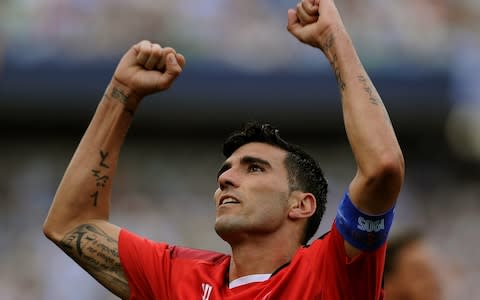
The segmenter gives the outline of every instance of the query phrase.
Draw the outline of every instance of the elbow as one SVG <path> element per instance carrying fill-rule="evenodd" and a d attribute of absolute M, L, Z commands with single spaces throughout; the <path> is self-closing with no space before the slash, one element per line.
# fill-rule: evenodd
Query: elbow
<path fill-rule="evenodd" d="M 45 236 L 47 238 L 53 242 L 56 243 L 58 242 L 60 238 L 60 234 L 54 230 L 53 226 L 51 226 L 48 220 L 48 218 L 43 225 L 43 233 Z"/>
<path fill-rule="evenodd" d="M 365 212 L 371 214 L 383 214 L 394 206 L 403 184 L 405 171 L 405 163 L 402 155 L 385 154 L 378 157 L 367 166 L 358 170 L 356 183 L 360 190 L 359 194 L 361 195 L 357 201 L 357 205 Z"/>
<path fill-rule="evenodd" d="M 399 183 L 399 190 L 403 182 L 405 174 L 405 162 L 402 153 L 396 153 L 385 155 L 380 159 L 380 163 L 378 172 L 377 176 L 384 180 L 390 180 Z"/>
<path fill-rule="evenodd" d="M 393 198 L 396 198 L 402 187 L 405 176 L 405 161 L 401 152 L 397 153 L 389 153 L 384 155 L 380 157 L 371 177 L 373 182 L 385 187 L 386 186 L 391 187 L 386 189 L 386 190 L 390 192 Z"/>
<path fill-rule="evenodd" d="M 401 152 L 396 152 L 394 153 L 386 153 L 378 158 L 376 163 L 373 164 L 364 175 L 366 179 L 367 185 L 375 189 L 383 191 L 385 196 L 394 202 L 398 195 L 404 182 L 405 170 L 405 162 Z"/>
<path fill-rule="evenodd" d="M 58 243 L 64 238 L 65 234 L 66 234 L 63 226 L 59 226 L 52 218 L 51 216 L 48 216 L 43 225 L 43 232 L 44 236 L 53 242 L 57 244 Z"/>
<path fill-rule="evenodd" d="M 45 237 L 52 241 L 54 241 L 54 237 L 55 235 L 51 230 L 44 226 L 43 229 L 43 233 Z"/>

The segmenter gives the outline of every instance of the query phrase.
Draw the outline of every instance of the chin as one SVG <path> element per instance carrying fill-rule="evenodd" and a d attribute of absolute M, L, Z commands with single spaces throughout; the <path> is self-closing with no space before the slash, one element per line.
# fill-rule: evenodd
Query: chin
<path fill-rule="evenodd" d="M 231 218 L 227 218 L 225 216 L 217 218 L 215 225 L 215 230 L 218 235 L 224 240 L 228 242 L 230 242 L 239 239 L 241 235 L 241 233 L 245 231 L 245 226 L 242 226 L 240 222 L 237 222 L 240 220 L 232 220 Z"/>

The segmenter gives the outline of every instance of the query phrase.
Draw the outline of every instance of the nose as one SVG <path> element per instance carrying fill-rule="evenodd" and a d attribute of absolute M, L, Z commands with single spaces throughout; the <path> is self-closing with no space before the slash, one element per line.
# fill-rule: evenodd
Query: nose
<path fill-rule="evenodd" d="M 229 187 L 238 187 L 239 181 L 238 175 L 236 171 L 232 168 L 230 168 L 219 175 L 218 179 L 218 183 L 220 190 L 224 190 Z"/>

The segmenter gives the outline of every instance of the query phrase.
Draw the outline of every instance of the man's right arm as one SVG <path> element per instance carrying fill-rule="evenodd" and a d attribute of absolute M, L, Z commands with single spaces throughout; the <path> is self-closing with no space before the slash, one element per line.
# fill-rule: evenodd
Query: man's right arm
<path fill-rule="evenodd" d="M 170 48 L 162 48 L 157 44 L 143 41 L 133 47 L 123 56 L 86 132 L 80 142 L 59 186 L 43 228 L 45 235 L 60 247 L 82 267 L 113 293 L 124 299 L 129 297 L 128 284 L 118 254 L 118 243 L 120 228 L 108 222 L 109 217 L 112 180 L 117 166 L 120 150 L 136 109 L 143 97 L 168 88 L 180 73 L 185 62 L 184 57 Z"/>

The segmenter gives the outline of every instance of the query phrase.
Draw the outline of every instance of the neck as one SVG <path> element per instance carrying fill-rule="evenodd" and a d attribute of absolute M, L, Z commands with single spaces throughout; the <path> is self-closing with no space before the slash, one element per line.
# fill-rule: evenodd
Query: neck
<path fill-rule="evenodd" d="M 281 238 L 273 238 L 270 236 L 267 238 L 257 237 L 253 238 L 251 237 L 245 241 L 237 243 L 231 245 L 232 251 L 232 258 L 230 263 L 229 276 L 229 281 L 231 281 L 244 276 L 256 274 L 270 274 L 277 270 L 280 267 L 291 260 L 296 251 L 302 246 L 290 238 L 284 236 Z"/>

